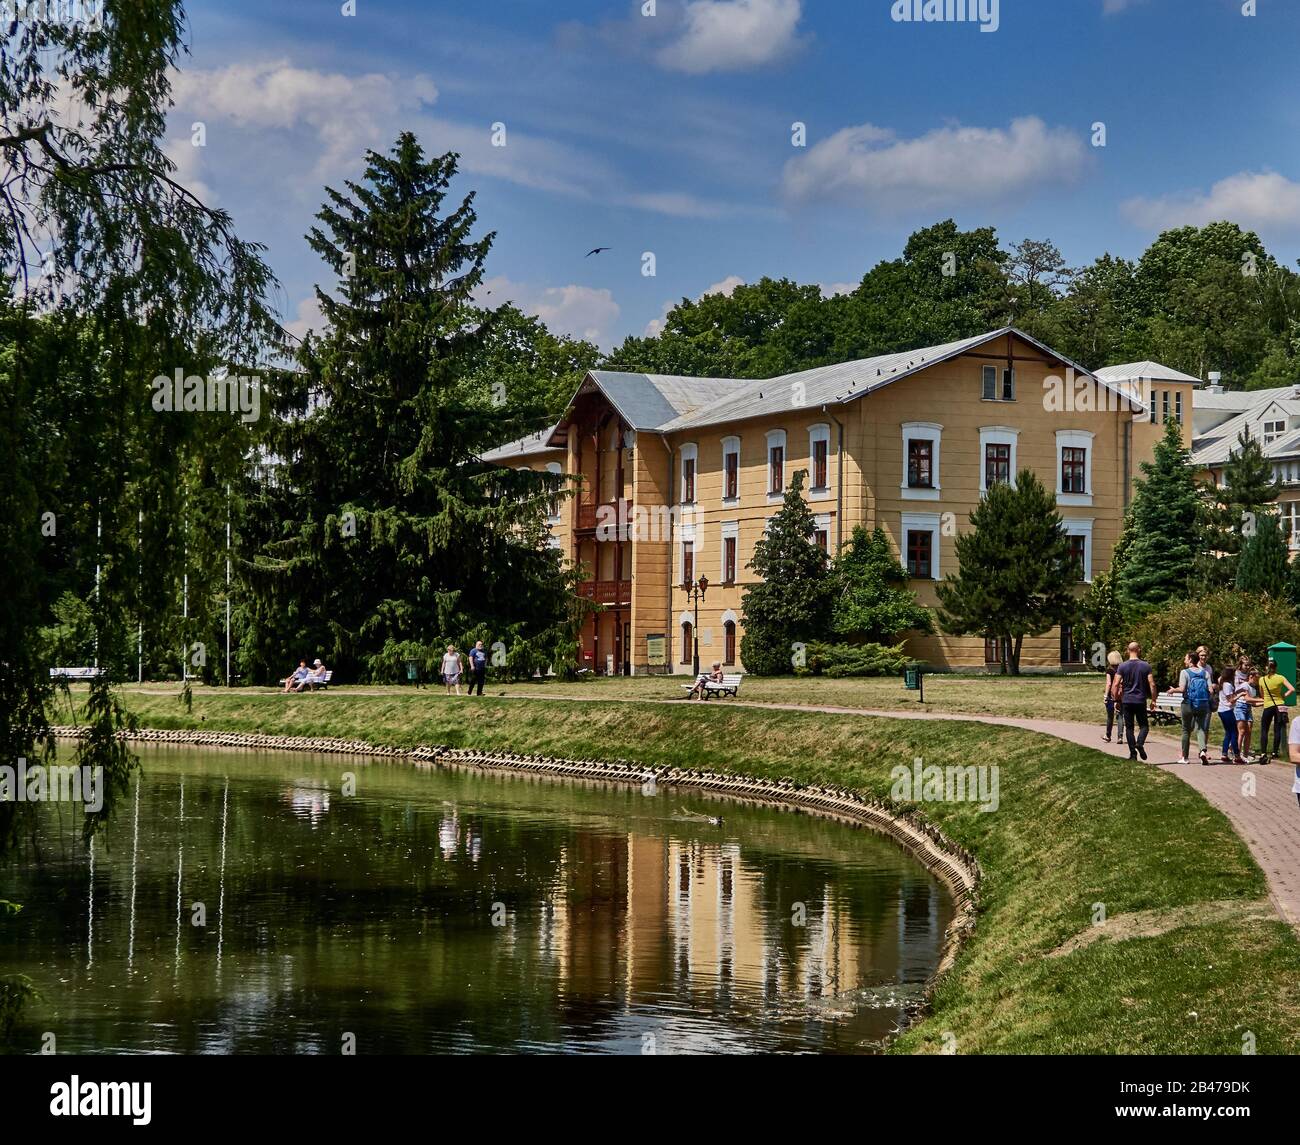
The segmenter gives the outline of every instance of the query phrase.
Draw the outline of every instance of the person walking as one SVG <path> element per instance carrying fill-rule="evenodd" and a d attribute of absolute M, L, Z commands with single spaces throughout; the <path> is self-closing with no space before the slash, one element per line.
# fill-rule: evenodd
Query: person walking
<path fill-rule="evenodd" d="M 1297 798 L 1298 805 L 1300 805 L 1300 720 L 1292 723 L 1288 742 L 1289 750 L 1289 759 L 1295 767 L 1295 774 L 1291 791 Z"/>
<path fill-rule="evenodd" d="M 1220 676 L 1217 694 L 1217 714 L 1224 728 L 1224 734 L 1221 747 L 1221 764 L 1228 764 L 1234 760 L 1238 763 L 1242 762 L 1239 744 L 1237 723 L 1234 707 L 1234 694 L 1237 688 L 1233 678 L 1234 673 L 1226 669 Z"/>
<path fill-rule="evenodd" d="M 474 695 L 477 686 L 478 695 L 482 697 L 486 674 L 487 658 L 483 641 L 479 639 L 469 653 L 470 676 L 469 695 Z"/>
<path fill-rule="evenodd" d="M 1282 757 L 1282 746 L 1286 733 L 1287 717 L 1286 698 L 1295 693 L 1295 689 L 1288 679 L 1278 672 L 1276 660 L 1270 658 L 1267 662 L 1267 673 L 1259 678 L 1259 694 L 1263 702 L 1260 745 L 1262 764 L 1269 765 L 1272 756 Z M 1270 726 L 1273 731 L 1272 752 L 1268 751 Z"/>
<path fill-rule="evenodd" d="M 1188 764 L 1191 735 L 1195 728 L 1199 752 L 1199 758 L 1202 765 L 1208 765 L 1207 743 L 1211 708 L 1211 694 L 1212 682 L 1209 671 L 1204 665 L 1204 653 L 1192 652 L 1187 655 L 1177 686 L 1168 689 L 1169 693 L 1182 695 L 1181 713 L 1182 731 L 1180 764 Z"/>
<path fill-rule="evenodd" d="M 1117 666 L 1122 662 L 1121 654 L 1116 650 L 1108 652 L 1104 699 L 1106 714 L 1106 730 L 1103 740 L 1108 743 L 1112 742 L 1112 731 L 1116 731 L 1118 742 L 1124 744 L 1124 725 L 1119 703 L 1115 697 L 1114 685 Z"/>
<path fill-rule="evenodd" d="M 460 695 L 460 679 L 462 672 L 462 660 L 454 645 L 449 643 L 441 663 L 441 672 L 448 694 Z"/>
<path fill-rule="evenodd" d="M 1116 698 L 1122 705 L 1124 727 L 1129 749 L 1129 758 L 1146 760 L 1145 743 L 1149 733 L 1148 710 L 1154 708 L 1157 693 L 1153 672 L 1149 663 L 1142 658 L 1140 644 L 1132 641 L 1127 647 L 1128 658 L 1116 668 L 1115 687 Z"/>

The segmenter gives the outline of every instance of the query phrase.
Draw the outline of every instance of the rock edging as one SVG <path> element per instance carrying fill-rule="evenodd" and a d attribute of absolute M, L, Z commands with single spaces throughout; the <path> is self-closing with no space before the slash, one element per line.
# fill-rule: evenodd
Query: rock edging
<path fill-rule="evenodd" d="M 949 888 L 957 911 L 945 937 L 945 946 L 935 978 L 949 969 L 973 928 L 977 911 L 976 894 L 981 874 L 977 859 L 915 813 L 902 812 L 850 789 L 695 770 L 639 764 L 629 760 L 570 760 L 544 756 L 433 745 L 407 748 L 336 738 L 190 730 L 139 729 L 118 734 L 120 739 L 156 744 L 305 752 L 379 758 L 405 758 L 417 763 L 459 766 L 605 781 L 693 788 L 748 800 L 786 805 L 863 824 L 892 837 Z M 51 727 L 52 736 L 77 740 L 89 734 L 85 727 Z"/>

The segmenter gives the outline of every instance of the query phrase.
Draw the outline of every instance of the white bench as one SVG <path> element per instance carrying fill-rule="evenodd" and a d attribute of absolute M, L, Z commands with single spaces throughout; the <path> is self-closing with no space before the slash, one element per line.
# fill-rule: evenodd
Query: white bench
<path fill-rule="evenodd" d="M 99 678 L 106 674 L 106 669 L 91 667 L 63 667 L 59 668 L 51 668 L 49 672 L 51 680 L 63 680 L 67 681 L 80 680 L 91 680 Z"/>
<path fill-rule="evenodd" d="M 332 680 L 333 670 L 326 670 L 321 679 L 317 680 L 310 677 L 305 681 L 306 686 L 306 690 L 313 691 L 326 689 Z"/>
<path fill-rule="evenodd" d="M 721 682 L 710 680 L 707 673 L 702 673 L 693 684 L 680 686 L 690 692 L 702 686 L 702 698 L 707 699 L 712 695 L 722 697 L 729 696 L 736 697 L 743 678 L 741 674 L 724 674 Z"/>

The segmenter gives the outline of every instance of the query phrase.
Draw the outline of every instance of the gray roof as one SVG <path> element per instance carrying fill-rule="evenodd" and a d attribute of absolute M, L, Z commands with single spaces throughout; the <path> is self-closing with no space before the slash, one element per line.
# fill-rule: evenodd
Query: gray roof
<path fill-rule="evenodd" d="M 1259 436 L 1251 432 L 1253 426 L 1260 421 L 1268 410 L 1274 406 L 1283 419 L 1300 418 L 1300 401 L 1292 396 L 1292 387 L 1279 390 L 1256 391 L 1255 396 L 1258 400 L 1247 409 L 1229 418 L 1192 442 L 1191 460 L 1194 465 L 1213 466 L 1225 463 L 1231 454 L 1239 448 L 1239 437 L 1244 430 L 1248 436 Z M 1300 429 L 1289 429 L 1266 445 L 1261 440 L 1261 447 L 1265 458 L 1276 459 L 1295 457 L 1300 450 Z M 1264 396 L 1286 393 L 1286 397 Z"/>
<path fill-rule="evenodd" d="M 1152 381 L 1185 382 L 1199 385 L 1201 379 L 1150 360 L 1106 367 L 1093 371 L 1094 375 L 1104 381 L 1115 382 L 1142 380 Z"/>
<path fill-rule="evenodd" d="M 626 423 L 635 430 L 657 430 L 682 415 L 688 414 L 717 399 L 720 394 L 732 394 L 754 383 L 748 380 L 707 378 L 598 370 L 593 370 L 586 376 L 595 381 Z"/>
<path fill-rule="evenodd" d="M 793 405 L 816 408 L 826 404 L 838 404 L 856 399 L 928 367 L 952 358 L 1008 334 L 1012 334 L 1073 368 L 1080 377 L 1096 377 L 1092 373 L 1014 327 L 1005 327 L 985 334 L 944 344 L 810 369 L 747 384 L 744 389 L 721 398 L 693 413 L 679 417 L 658 428 L 666 433 L 789 411 Z M 802 385 L 798 403 L 792 402 L 792 393 L 796 385 Z M 1119 387 L 1098 379 L 1108 389 L 1120 392 Z M 1133 403 L 1135 409 L 1141 409 L 1140 403 Z"/>
<path fill-rule="evenodd" d="M 481 460 L 492 463 L 497 463 L 532 455 L 562 455 L 564 450 L 548 444 L 557 426 L 552 426 L 544 430 L 530 434 L 481 454 Z"/>

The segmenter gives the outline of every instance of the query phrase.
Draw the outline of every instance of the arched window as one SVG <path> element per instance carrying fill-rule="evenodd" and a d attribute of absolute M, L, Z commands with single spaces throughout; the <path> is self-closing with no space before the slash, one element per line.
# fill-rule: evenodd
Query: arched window
<path fill-rule="evenodd" d="M 724 624 L 724 665 L 734 666 L 736 662 L 736 622 L 728 620 Z"/>
<path fill-rule="evenodd" d="M 689 620 L 683 620 L 680 625 L 681 637 L 681 651 L 679 663 L 690 665 L 693 661 L 693 625 Z"/>

